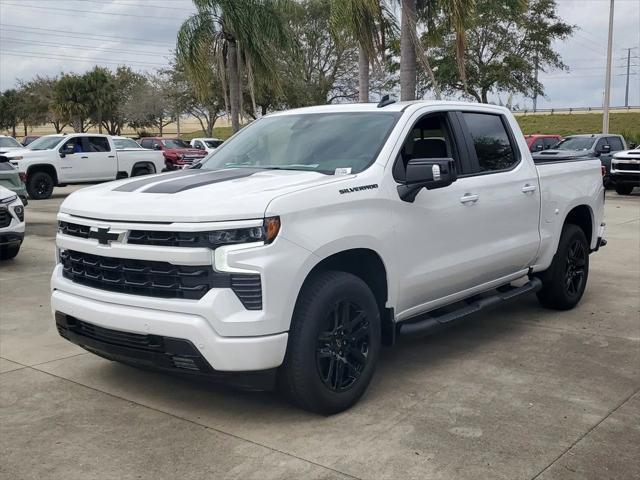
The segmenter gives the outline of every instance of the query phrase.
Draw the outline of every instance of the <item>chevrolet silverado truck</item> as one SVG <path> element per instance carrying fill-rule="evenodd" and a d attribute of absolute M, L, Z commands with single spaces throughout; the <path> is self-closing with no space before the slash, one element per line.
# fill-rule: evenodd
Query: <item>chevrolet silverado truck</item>
<path fill-rule="evenodd" d="M 584 294 L 589 271 L 589 255 L 605 243 L 603 218 L 604 196 L 599 158 L 534 164 L 516 119 L 503 107 L 471 103 L 423 101 L 396 103 L 384 98 L 379 104 L 326 105 L 270 114 L 248 125 L 194 168 L 89 187 L 73 193 L 60 205 L 56 263 L 51 282 L 51 304 L 59 335 L 97 355 L 134 365 L 231 381 L 246 387 L 278 386 L 297 406 L 327 415 L 350 408 L 364 393 L 380 359 L 381 345 L 392 345 L 397 337 L 423 335 L 452 324 L 481 310 L 535 292 L 543 306 L 563 310 L 574 308 Z"/>
<path fill-rule="evenodd" d="M 161 153 L 148 151 L 144 149 L 137 151 L 117 151 L 112 138 L 108 135 L 90 134 L 58 134 L 41 137 L 31 143 L 25 149 L 4 153 L 5 158 L 22 174 L 26 175 L 26 187 L 30 198 L 37 200 L 46 199 L 52 196 L 54 187 L 68 184 L 89 183 L 132 177 L 160 172 L 164 167 L 164 161 Z"/>
<path fill-rule="evenodd" d="M 635 187 L 640 187 L 640 149 L 636 149 L 619 152 L 614 155 L 612 159 L 610 176 L 611 182 L 614 186 L 616 191 L 619 195 L 630 195 Z"/>
<path fill-rule="evenodd" d="M 9 260 L 14 258 L 19 252 L 24 236 L 25 229 L 24 210 L 24 206 L 16 193 L 0 185 L 0 261 Z"/>

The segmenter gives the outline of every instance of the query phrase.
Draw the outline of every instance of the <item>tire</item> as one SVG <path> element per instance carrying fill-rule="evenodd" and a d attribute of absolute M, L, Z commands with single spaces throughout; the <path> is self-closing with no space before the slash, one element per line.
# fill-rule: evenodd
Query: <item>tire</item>
<path fill-rule="evenodd" d="M 616 185 L 615 188 L 616 192 L 620 195 L 630 195 L 633 190 L 634 186 L 632 185 L 626 184 L 622 184 L 624 185 Z"/>
<path fill-rule="evenodd" d="M 10 260 L 16 257 L 19 252 L 21 244 L 17 245 L 5 246 L 0 246 L 0 261 Z"/>
<path fill-rule="evenodd" d="M 147 175 L 151 173 L 150 169 L 147 167 L 139 167 L 134 169 L 131 176 L 134 177 L 145 175 Z"/>
<path fill-rule="evenodd" d="M 365 282 L 358 277 L 349 273 L 334 271 L 325 271 L 317 274 L 305 284 L 297 300 L 292 320 L 286 356 L 279 373 L 279 385 L 284 394 L 294 403 L 305 410 L 326 415 L 344 411 L 356 403 L 366 390 L 372 378 L 380 352 L 381 336 L 380 314 L 375 297 Z"/>
<path fill-rule="evenodd" d="M 587 282 L 589 269 L 589 246 L 586 236 L 581 228 L 572 224 L 565 224 L 562 231 L 557 251 L 549 269 L 540 275 L 543 283 L 542 289 L 536 293 L 539 301 L 544 307 L 560 310 L 568 310 L 573 308 L 580 300 L 584 292 Z"/>
<path fill-rule="evenodd" d="M 38 200 L 49 199 L 52 195 L 55 183 L 52 177 L 49 173 L 43 171 L 39 171 L 28 176 L 27 185 L 27 191 L 31 199 Z"/>

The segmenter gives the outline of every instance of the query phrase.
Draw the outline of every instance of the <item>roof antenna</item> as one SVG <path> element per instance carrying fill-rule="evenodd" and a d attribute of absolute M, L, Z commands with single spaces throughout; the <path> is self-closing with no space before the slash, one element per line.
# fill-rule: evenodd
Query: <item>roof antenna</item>
<path fill-rule="evenodd" d="M 378 104 L 377 103 L 377 108 L 382 108 L 391 104 L 395 103 L 395 100 L 392 100 L 390 99 L 388 94 L 387 94 L 383 96 L 382 97 Z"/>

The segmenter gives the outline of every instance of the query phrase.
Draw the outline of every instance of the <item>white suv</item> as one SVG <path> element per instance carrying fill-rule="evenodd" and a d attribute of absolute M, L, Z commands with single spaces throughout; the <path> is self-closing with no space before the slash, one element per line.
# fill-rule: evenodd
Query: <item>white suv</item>
<path fill-rule="evenodd" d="M 14 258 L 18 253 L 24 237 L 25 228 L 24 215 L 24 207 L 22 202 L 18 196 L 13 192 L 4 187 L 0 186 L 0 260 L 8 260 Z"/>

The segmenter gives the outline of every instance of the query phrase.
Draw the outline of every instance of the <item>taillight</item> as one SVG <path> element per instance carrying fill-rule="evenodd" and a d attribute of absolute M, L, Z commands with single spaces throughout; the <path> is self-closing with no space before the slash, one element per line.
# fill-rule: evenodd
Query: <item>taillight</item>
<path fill-rule="evenodd" d="M 27 180 L 26 173 L 22 172 L 19 172 L 19 177 L 22 183 L 25 184 Z"/>
<path fill-rule="evenodd" d="M 601 165 L 601 175 L 604 177 L 606 174 L 606 167 L 603 165 Z"/>

